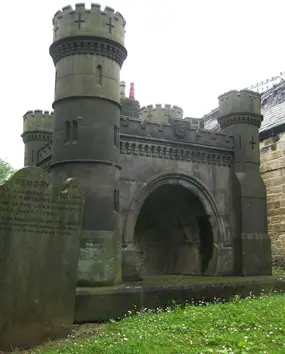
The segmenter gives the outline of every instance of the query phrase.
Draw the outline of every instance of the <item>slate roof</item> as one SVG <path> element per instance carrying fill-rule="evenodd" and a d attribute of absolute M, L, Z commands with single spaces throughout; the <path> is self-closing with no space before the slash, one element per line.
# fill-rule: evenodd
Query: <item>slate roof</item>
<path fill-rule="evenodd" d="M 260 132 L 264 133 L 284 124 L 285 126 L 285 81 L 282 82 L 262 93 L 261 98 L 262 108 L 261 110 L 264 118 L 262 124 L 260 128 Z M 205 129 L 213 131 L 219 131 L 219 126 L 217 121 L 218 109 L 214 109 L 203 117 Z"/>
<path fill-rule="evenodd" d="M 265 131 L 285 123 L 285 80 L 283 82 L 267 91 L 262 94 L 262 113 L 264 117 L 260 130 L 260 132 Z"/>

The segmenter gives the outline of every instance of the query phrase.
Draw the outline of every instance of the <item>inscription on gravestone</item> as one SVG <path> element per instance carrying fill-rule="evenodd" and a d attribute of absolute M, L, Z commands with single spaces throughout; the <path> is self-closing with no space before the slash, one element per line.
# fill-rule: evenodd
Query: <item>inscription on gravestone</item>
<path fill-rule="evenodd" d="M 99 232 L 87 230 L 83 230 L 81 238 L 78 274 L 78 286 L 91 286 L 95 284 L 99 284 L 103 282 L 107 283 L 113 280 L 116 264 L 116 259 L 114 255 L 116 251 L 113 233 L 107 231 L 103 232 Z"/>
<path fill-rule="evenodd" d="M 71 179 L 62 184 L 55 184 L 45 172 L 35 167 L 29 167 L 16 172 L 5 184 L 0 186 L 0 350 L 11 350 L 16 347 L 27 348 L 34 346 L 46 340 L 62 337 L 69 333 L 73 320 L 80 239 L 81 225 L 84 208 L 84 197 L 76 182 Z"/>

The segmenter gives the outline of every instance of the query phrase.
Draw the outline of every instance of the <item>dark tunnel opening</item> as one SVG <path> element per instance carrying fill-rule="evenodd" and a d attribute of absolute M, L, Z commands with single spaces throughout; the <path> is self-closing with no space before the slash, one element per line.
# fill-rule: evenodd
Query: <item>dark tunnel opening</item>
<path fill-rule="evenodd" d="M 203 205 L 197 196 L 187 189 L 181 186 L 175 185 L 166 185 L 158 188 L 147 198 L 142 208 L 138 217 L 135 229 L 134 242 L 141 270 L 141 275 L 203 275 L 207 269 L 210 261 L 213 255 L 213 236 L 212 227 Z"/>

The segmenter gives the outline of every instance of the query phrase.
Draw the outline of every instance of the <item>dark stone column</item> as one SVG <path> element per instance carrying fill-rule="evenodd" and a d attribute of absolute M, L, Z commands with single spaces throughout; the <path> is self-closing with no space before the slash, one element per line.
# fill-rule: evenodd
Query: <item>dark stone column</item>
<path fill-rule="evenodd" d="M 68 6 L 56 13 L 53 20 L 54 28 L 54 41 L 50 48 L 50 52 L 56 68 L 53 135 L 52 158 L 51 170 L 53 175 L 64 178 L 75 177 L 85 189 L 86 193 L 85 216 L 84 214 L 78 277 L 79 285 L 94 286 L 120 283 L 122 278 L 121 249 L 121 242 L 118 229 L 120 168 L 119 164 L 120 150 L 119 132 L 120 116 L 120 70 L 127 54 L 124 45 L 125 21 L 121 14 L 108 7 L 101 11 L 100 5 L 92 4 L 90 10 L 86 10 L 84 4 L 75 4 L 75 10 Z"/>
<path fill-rule="evenodd" d="M 219 116 L 218 120 L 221 127 L 224 132 L 234 137 L 233 191 L 234 195 L 233 207 L 236 215 L 236 220 L 235 231 L 233 237 L 234 264 L 236 274 L 241 274 L 246 276 L 255 275 L 264 275 L 271 274 L 272 270 L 271 257 L 271 242 L 268 235 L 266 189 L 260 174 L 259 167 L 260 160 L 259 141 L 259 128 L 263 118 L 260 109 L 261 105 L 260 100 L 260 94 L 245 90 L 243 91 L 231 91 L 219 97 Z"/>

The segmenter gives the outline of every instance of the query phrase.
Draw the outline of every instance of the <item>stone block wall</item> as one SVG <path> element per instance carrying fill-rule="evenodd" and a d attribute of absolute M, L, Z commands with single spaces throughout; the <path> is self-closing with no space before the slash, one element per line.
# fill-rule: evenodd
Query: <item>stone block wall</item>
<path fill-rule="evenodd" d="M 268 138 L 260 142 L 260 148 L 261 152 L 260 159 L 260 168 L 261 174 L 266 186 L 267 191 L 268 225 L 268 229 L 272 244 L 272 250 L 273 266 L 285 268 L 285 133 L 281 133 Z"/>

